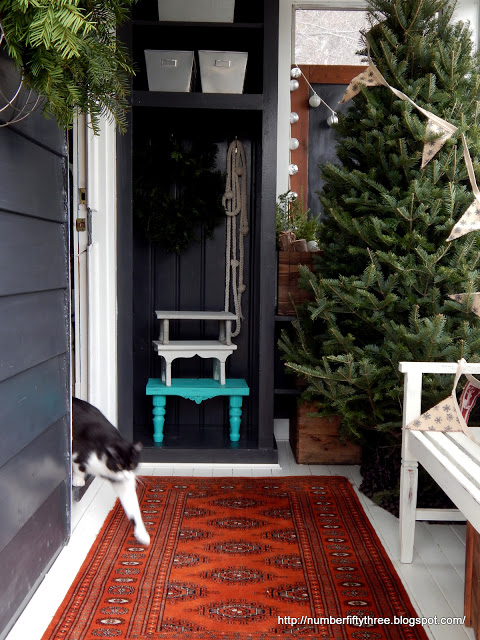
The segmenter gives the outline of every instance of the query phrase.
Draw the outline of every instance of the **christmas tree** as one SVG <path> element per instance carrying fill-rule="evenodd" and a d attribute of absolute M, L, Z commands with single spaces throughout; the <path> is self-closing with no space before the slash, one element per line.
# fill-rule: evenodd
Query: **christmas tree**
<path fill-rule="evenodd" d="M 304 268 L 301 283 L 314 291 L 314 301 L 298 312 L 293 335 L 284 331 L 280 344 L 288 368 L 307 379 L 306 397 L 317 402 L 320 414 L 342 414 L 344 436 L 364 442 L 363 488 L 367 494 L 381 498 L 395 493 L 399 480 L 403 377 L 398 370 L 399 361 L 480 361 L 480 317 L 472 311 L 480 287 L 478 267 L 480 258 L 478 231 L 473 231 L 447 242 L 448 235 L 474 200 L 460 137 L 464 133 L 477 176 L 480 145 L 479 110 L 480 64 L 473 50 L 469 25 L 452 22 L 453 3 L 443 0 L 369 0 L 370 29 L 363 35 L 365 50 L 389 86 L 354 83 L 355 96 L 336 126 L 338 164 L 328 164 L 321 169 L 326 184 L 319 195 L 327 216 L 321 223 L 320 240 L 324 254 L 314 275 Z M 427 409 L 450 393 L 452 380 L 445 376 L 424 376 L 424 401 Z M 455 125 L 451 137 L 437 146 L 443 132 L 431 129 L 428 118 L 409 101 L 400 98 L 391 88 L 399 90 L 421 108 Z M 429 148 L 442 147 L 429 159 Z"/>

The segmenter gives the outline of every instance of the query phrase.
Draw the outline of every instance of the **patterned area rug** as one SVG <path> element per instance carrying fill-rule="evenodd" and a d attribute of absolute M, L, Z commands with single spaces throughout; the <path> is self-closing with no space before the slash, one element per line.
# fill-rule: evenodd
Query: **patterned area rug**
<path fill-rule="evenodd" d="M 214 478 L 142 477 L 138 488 L 144 519 L 153 541 L 148 549 L 138 544 L 119 504 L 114 507 L 43 640 L 95 640 L 102 638 L 157 640 L 181 638 L 185 640 L 272 640 L 277 639 L 427 640 L 421 624 L 413 622 L 417 616 L 394 569 L 346 477 L 306 477 L 234 478 Z"/>

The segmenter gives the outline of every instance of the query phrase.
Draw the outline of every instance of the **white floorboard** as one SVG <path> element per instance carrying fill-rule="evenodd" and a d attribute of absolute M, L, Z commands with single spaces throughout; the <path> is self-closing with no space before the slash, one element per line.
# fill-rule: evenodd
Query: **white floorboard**
<path fill-rule="evenodd" d="M 252 467 L 245 465 L 140 465 L 138 475 L 177 476 L 222 476 L 333 475 L 347 476 L 354 486 L 365 510 L 393 563 L 420 617 L 463 617 L 464 566 L 465 562 L 465 524 L 435 525 L 417 522 L 414 562 L 408 566 L 398 562 L 398 520 L 375 504 L 358 491 L 361 478 L 358 466 L 298 465 L 294 458 L 287 440 L 278 440 L 279 465 L 261 465 Z M 6 640 L 39 640 L 61 602 L 91 546 L 106 516 L 113 506 L 115 499 L 113 492 L 108 484 L 95 480 L 81 501 L 73 505 L 72 520 L 73 532 L 69 543 L 61 553 L 9 635 Z M 426 624 L 425 629 L 430 640 L 474 640 L 473 632 L 462 625 Z"/>

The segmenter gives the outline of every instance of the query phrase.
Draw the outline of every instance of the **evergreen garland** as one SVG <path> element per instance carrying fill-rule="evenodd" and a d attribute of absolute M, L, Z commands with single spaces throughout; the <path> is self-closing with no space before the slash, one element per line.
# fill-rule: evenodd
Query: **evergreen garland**
<path fill-rule="evenodd" d="M 369 0 L 369 13 L 372 27 L 365 35 L 374 63 L 390 85 L 404 92 L 420 106 L 457 126 L 460 130 L 424 168 L 420 168 L 427 121 L 412 105 L 397 98 L 388 87 L 362 88 L 336 126 L 338 164 L 328 164 L 321 169 L 325 184 L 320 197 L 327 215 L 321 226 L 320 240 L 324 255 L 315 274 L 302 268 L 302 285 L 314 291 L 315 301 L 299 311 L 294 337 L 285 331 L 280 342 L 288 368 L 308 379 L 307 397 L 317 402 L 321 414 L 342 414 L 344 436 L 367 444 L 376 455 L 367 454 L 361 472 L 379 500 L 388 501 L 398 490 L 399 477 L 392 462 L 392 455 L 400 456 L 403 377 L 398 370 L 399 361 L 456 361 L 462 357 L 470 361 L 480 361 L 480 318 L 469 311 L 473 300 L 468 295 L 462 304 L 447 297 L 455 293 L 472 293 L 480 291 L 479 252 L 479 232 L 472 232 L 448 244 L 445 239 L 473 200 L 462 151 L 460 133 L 465 132 L 477 175 L 480 149 L 479 109 L 480 65 L 473 53 L 469 27 L 462 23 L 450 24 L 454 5 L 448 0 Z M 452 380 L 447 376 L 424 376 L 424 411 L 450 393 Z M 379 482 L 379 455 L 387 472 Z"/>
<path fill-rule="evenodd" d="M 131 5 L 136 0 L 0 0 L 0 25 L 7 43 L 6 50 L 23 76 L 23 84 L 45 99 L 43 109 L 45 115 L 54 117 L 63 128 L 71 127 L 77 108 L 81 113 L 90 113 L 93 130 L 98 134 L 100 116 L 106 116 L 116 122 L 123 132 L 126 127 L 126 113 L 128 106 L 129 79 L 133 71 L 126 48 L 116 39 L 116 31 L 119 25 L 128 18 Z"/>
<path fill-rule="evenodd" d="M 134 215 L 143 229 L 146 238 L 149 242 L 163 246 L 169 252 L 173 251 L 178 254 L 187 249 L 192 241 L 199 240 L 199 232 L 203 232 L 206 237 L 213 237 L 215 227 L 225 219 L 225 209 L 222 204 L 222 198 L 225 188 L 225 177 L 220 170 L 215 170 L 217 146 L 199 137 L 189 144 L 176 139 L 174 135 L 166 136 L 159 135 L 144 144 L 137 144 L 134 153 L 133 206 Z"/>

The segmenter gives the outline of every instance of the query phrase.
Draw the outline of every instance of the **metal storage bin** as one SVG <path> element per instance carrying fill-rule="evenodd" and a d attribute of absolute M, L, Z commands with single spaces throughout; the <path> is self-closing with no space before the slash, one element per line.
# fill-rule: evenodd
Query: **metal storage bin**
<path fill-rule="evenodd" d="M 248 52 L 214 51 L 199 50 L 199 55 L 202 91 L 205 93 L 218 93 L 239 94 L 243 93 L 243 88 L 245 76 Z"/>
<path fill-rule="evenodd" d="M 144 50 L 145 56 L 149 90 L 152 91 L 175 92 L 190 92 L 192 83 L 192 76 L 194 68 L 194 51 L 189 51 Z"/>
<path fill-rule="evenodd" d="M 158 0 L 159 21 L 216 22 L 232 23 L 234 19 L 234 12 L 235 0 Z"/>

